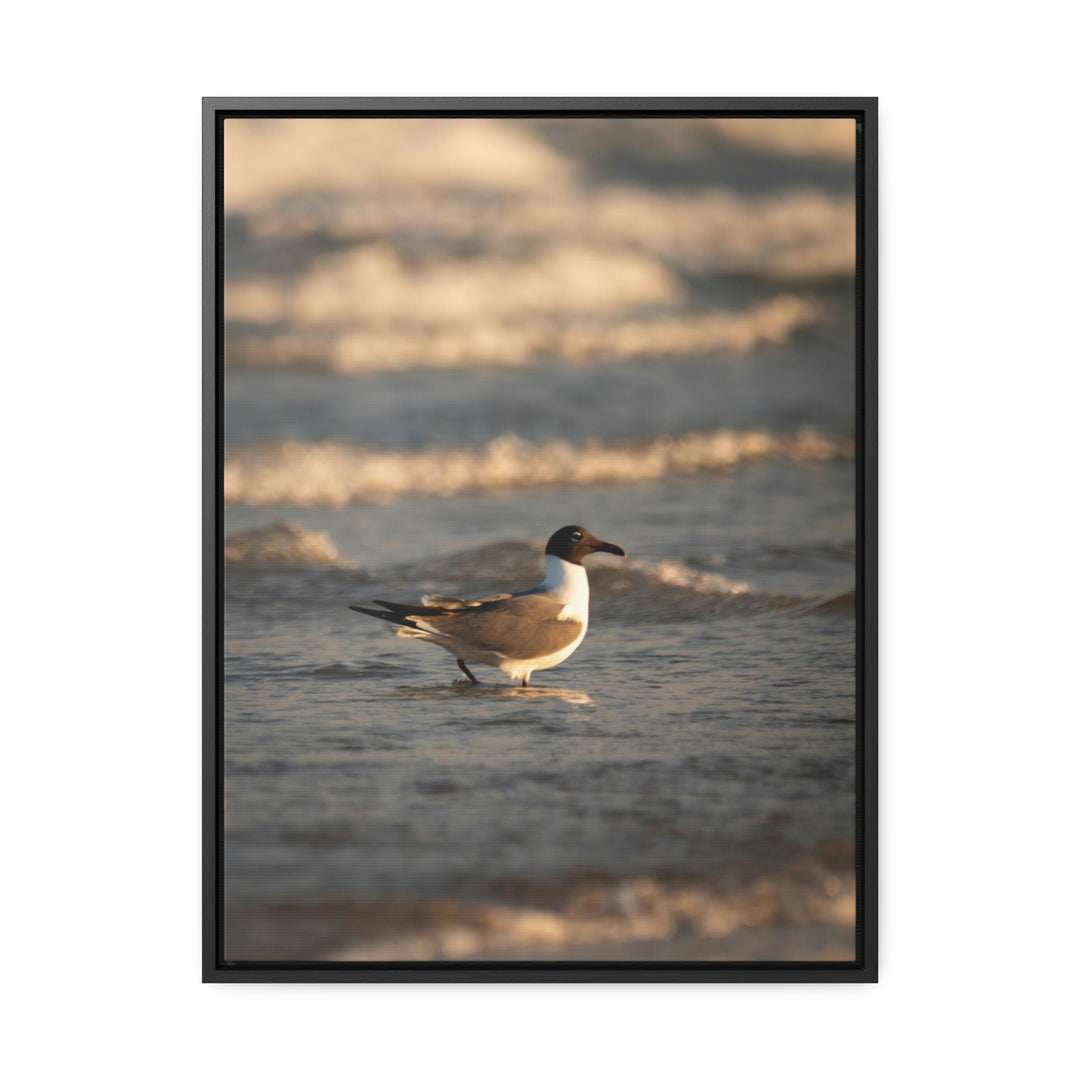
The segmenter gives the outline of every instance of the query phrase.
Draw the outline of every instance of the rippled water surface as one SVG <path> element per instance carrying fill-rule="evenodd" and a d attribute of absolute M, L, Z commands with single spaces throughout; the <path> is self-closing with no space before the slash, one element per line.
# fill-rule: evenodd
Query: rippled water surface
<path fill-rule="evenodd" d="M 298 137 L 296 127 L 236 130 L 229 228 L 229 365 L 226 378 L 225 779 L 226 958 L 235 959 L 774 959 L 851 958 L 854 946 L 855 555 L 853 299 L 847 225 L 851 172 L 832 143 L 798 152 L 715 126 L 642 142 L 642 128 L 486 124 L 445 139 L 434 166 L 408 126 L 392 154 L 371 134 L 384 156 L 375 172 L 337 161 L 341 128 L 302 137 L 321 170 L 262 173 L 243 157 Z M 480 687 L 466 684 L 449 652 L 393 636 L 347 606 L 377 598 L 409 602 L 428 592 L 467 597 L 530 588 L 541 579 L 546 536 L 574 522 L 627 549 L 629 558 L 590 557 L 591 625 L 580 649 L 522 690 L 495 669 L 477 667 Z M 469 163 L 489 141 L 500 150 L 487 174 Z"/>

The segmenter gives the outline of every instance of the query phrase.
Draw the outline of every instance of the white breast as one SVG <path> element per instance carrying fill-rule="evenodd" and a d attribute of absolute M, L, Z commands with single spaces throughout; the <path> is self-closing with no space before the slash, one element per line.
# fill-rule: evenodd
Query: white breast
<path fill-rule="evenodd" d="M 579 564 L 573 564 L 551 554 L 545 555 L 547 575 L 539 587 L 550 592 L 565 605 L 557 617 L 561 620 L 572 620 L 582 622 L 584 631 L 588 624 L 589 608 L 589 585 L 585 568 Z"/>
<path fill-rule="evenodd" d="M 588 626 L 589 600 L 589 588 L 587 576 L 583 566 L 569 563 L 556 556 L 546 554 L 547 575 L 538 588 L 550 591 L 554 598 L 562 601 L 563 607 L 557 616 L 558 620 L 572 620 L 581 623 L 580 633 L 570 644 L 552 655 L 525 660 L 505 659 L 496 666 L 514 678 L 527 679 L 533 671 L 544 670 L 556 666 L 572 654 L 582 642 Z"/>

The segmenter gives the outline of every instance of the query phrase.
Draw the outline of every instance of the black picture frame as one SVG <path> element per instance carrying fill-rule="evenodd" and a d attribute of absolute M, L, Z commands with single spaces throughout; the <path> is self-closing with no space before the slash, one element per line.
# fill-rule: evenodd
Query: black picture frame
<path fill-rule="evenodd" d="M 202 105 L 203 175 L 203 827 L 203 982 L 876 982 L 878 978 L 878 813 L 877 646 L 878 606 L 877 455 L 878 131 L 876 98 L 204 98 Z M 223 124 L 230 117 L 332 117 L 587 117 L 836 117 L 856 120 L 856 397 L 856 959 L 852 962 L 641 962 L 588 963 L 400 962 L 393 963 L 235 962 L 222 960 L 223 920 L 223 600 L 224 544 L 223 451 L 224 297 Z"/>

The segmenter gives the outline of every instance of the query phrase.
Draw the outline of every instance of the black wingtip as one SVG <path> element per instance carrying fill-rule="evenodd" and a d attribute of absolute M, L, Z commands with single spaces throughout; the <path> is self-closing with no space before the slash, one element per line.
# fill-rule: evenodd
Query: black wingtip
<path fill-rule="evenodd" d="M 371 609 L 358 605 L 349 605 L 349 609 L 361 613 L 383 618 L 387 616 L 386 612 Z"/>

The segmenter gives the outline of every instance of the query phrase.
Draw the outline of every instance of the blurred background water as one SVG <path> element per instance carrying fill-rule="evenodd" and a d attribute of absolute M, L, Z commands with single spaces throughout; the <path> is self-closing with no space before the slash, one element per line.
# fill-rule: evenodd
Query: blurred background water
<path fill-rule="evenodd" d="M 854 958 L 854 121 L 677 119 L 230 120 L 226 121 L 226 858 L 226 959 L 849 959 Z M 525 691 L 485 668 L 480 687 L 465 686 L 449 653 L 392 637 L 346 605 L 363 600 L 517 591 L 541 579 L 545 537 L 573 521 L 626 548 L 629 559 L 591 558 L 592 622 L 581 649 Z"/>

